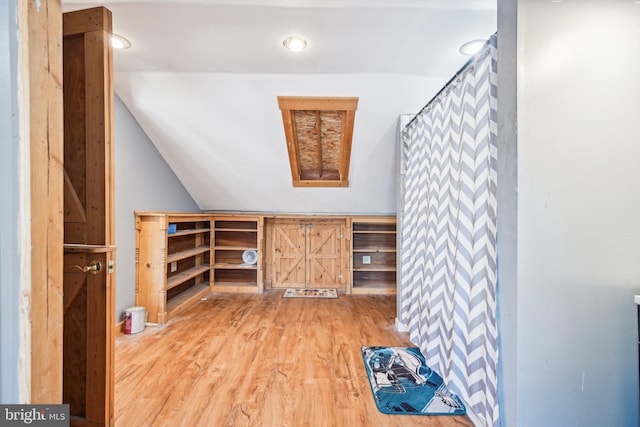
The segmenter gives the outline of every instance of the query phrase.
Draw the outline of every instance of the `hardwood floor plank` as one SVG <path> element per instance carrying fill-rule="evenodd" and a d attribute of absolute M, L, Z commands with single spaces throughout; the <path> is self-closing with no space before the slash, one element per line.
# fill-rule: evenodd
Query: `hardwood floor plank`
<path fill-rule="evenodd" d="M 437 417 L 385 415 L 376 409 L 360 351 L 362 345 L 412 346 L 407 336 L 395 331 L 395 295 L 342 295 L 337 299 L 283 299 L 281 289 L 258 294 L 213 294 L 172 319 L 164 327 L 148 327 L 142 334 L 118 336 L 116 343 L 116 426 L 240 426 L 273 427 L 416 426 L 427 425 L 435 427 L 474 426 L 468 417 Z"/>

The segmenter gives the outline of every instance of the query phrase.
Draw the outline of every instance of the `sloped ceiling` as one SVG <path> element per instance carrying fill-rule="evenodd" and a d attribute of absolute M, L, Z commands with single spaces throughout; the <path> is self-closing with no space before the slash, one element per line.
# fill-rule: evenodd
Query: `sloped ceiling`
<path fill-rule="evenodd" d="M 92 3 L 64 0 L 64 11 L 102 5 L 113 11 L 113 31 L 130 39 L 134 46 L 126 51 L 114 51 L 114 81 L 116 93 L 124 102 L 201 209 L 290 212 L 394 212 L 396 204 L 396 140 L 398 115 L 416 113 L 468 59 L 458 53 L 458 46 L 471 39 L 488 38 L 496 29 L 496 0 L 207 0 L 191 1 L 111 0 Z M 293 188 L 277 96 L 312 96 L 359 97 L 358 111 L 353 134 L 349 188 Z M 282 48 L 281 41 L 292 33 L 308 39 L 308 49 L 296 54 Z M 144 173 L 144 159 L 140 159 L 140 173 Z"/>

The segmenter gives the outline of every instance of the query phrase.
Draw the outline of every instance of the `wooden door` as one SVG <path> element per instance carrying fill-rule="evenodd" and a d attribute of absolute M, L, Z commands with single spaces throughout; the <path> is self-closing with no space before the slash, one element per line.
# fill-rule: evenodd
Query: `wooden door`
<path fill-rule="evenodd" d="M 306 283 L 305 252 L 305 225 L 297 220 L 291 222 L 278 222 L 273 225 L 272 242 L 271 248 L 272 252 L 272 260 L 273 264 L 272 269 L 273 273 L 272 288 L 304 288 Z"/>
<path fill-rule="evenodd" d="M 343 271 L 342 254 L 342 236 L 343 224 L 335 221 L 276 220 L 272 227 L 271 256 L 272 288 L 331 288 L 344 289 L 346 275 Z"/>
<path fill-rule="evenodd" d="M 341 237 L 340 231 L 341 229 L 340 225 L 328 223 L 308 223 L 306 231 L 306 252 L 307 266 L 306 283 L 308 288 L 336 288 L 341 289 L 343 280 L 340 263 L 341 257 L 340 239 Z"/>
<path fill-rule="evenodd" d="M 113 265 L 115 258 L 113 197 L 113 107 L 111 34 L 111 14 L 106 8 L 100 7 L 63 14 L 64 165 L 64 321 L 63 344 L 63 403 L 69 403 L 73 424 L 97 426 L 113 426 L 114 374 L 114 337 L 113 332 L 115 296 Z"/>

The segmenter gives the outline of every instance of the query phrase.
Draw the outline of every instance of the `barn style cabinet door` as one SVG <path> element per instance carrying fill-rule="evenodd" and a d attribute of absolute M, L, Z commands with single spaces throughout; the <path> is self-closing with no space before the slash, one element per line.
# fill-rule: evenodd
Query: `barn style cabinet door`
<path fill-rule="evenodd" d="M 275 219 L 270 228 L 270 263 L 271 284 L 272 288 L 317 288 L 321 289 L 334 288 L 345 290 L 345 286 L 348 275 L 346 270 L 347 264 L 343 258 L 346 250 L 344 240 L 345 221 L 337 220 L 322 220 L 306 218 L 302 219 Z"/>

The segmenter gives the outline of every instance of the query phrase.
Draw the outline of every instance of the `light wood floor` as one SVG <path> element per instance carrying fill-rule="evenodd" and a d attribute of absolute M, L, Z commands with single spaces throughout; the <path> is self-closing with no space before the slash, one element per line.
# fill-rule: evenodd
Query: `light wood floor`
<path fill-rule="evenodd" d="M 362 345 L 410 346 L 408 337 L 395 331 L 395 296 L 356 296 L 342 295 L 337 299 L 282 299 L 282 291 L 268 291 L 261 295 L 213 294 L 161 328 L 149 327 L 142 333 L 118 337 L 116 341 L 115 416 L 116 427 L 161 426 L 260 426 L 266 427 L 329 426 L 341 427 L 374 426 L 474 426 L 467 417 L 439 417 L 386 415 L 379 412 L 374 403 L 360 352 Z"/>

